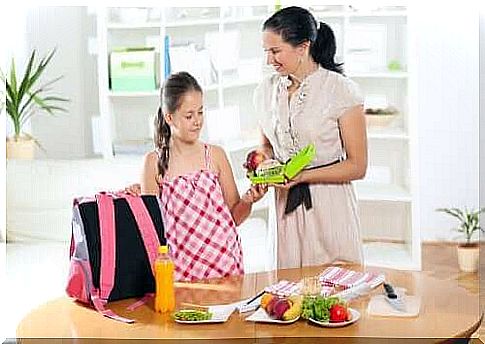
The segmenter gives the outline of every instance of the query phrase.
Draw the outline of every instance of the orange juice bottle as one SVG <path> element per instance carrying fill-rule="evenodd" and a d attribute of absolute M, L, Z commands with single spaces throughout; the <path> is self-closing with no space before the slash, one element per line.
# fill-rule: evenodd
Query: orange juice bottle
<path fill-rule="evenodd" d="M 174 270 L 174 265 L 168 254 L 168 246 L 160 246 L 158 251 L 160 251 L 155 263 L 155 280 L 156 284 L 155 303 L 155 311 L 160 313 L 171 312 L 175 309 L 175 303 L 174 282 L 173 278 Z"/>

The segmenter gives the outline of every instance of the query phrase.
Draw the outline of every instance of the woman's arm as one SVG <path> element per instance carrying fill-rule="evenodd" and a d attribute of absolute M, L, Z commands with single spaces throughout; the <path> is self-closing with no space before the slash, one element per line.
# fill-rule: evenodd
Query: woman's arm
<path fill-rule="evenodd" d="M 356 106 L 346 111 L 339 119 L 339 124 L 342 141 L 346 152 L 347 158 L 345 161 L 328 167 L 324 167 L 306 171 L 303 171 L 300 175 L 300 182 L 315 183 L 338 183 L 361 179 L 365 176 L 367 165 L 367 137 L 366 132 L 365 117 L 362 106 Z"/>
<path fill-rule="evenodd" d="M 289 186 L 302 182 L 311 183 L 339 183 L 348 182 L 353 180 L 362 179 L 365 175 L 367 167 L 367 140 L 365 118 L 363 107 L 359 105 L 348 110 L 339 118 L 339 124 L 341 136 L 347 157 L 345 161 L 327 167 L 323 167 L 304 171 L 287 184 Z"/>
<path fill-rule="evenodd" d="M 159 195 L 158 170 L 158 156 L 156 152 L 153 151 L 146 154 L 143 159 L 143 166 L 141 176 L 141 194 L 154 195 Z"/>
<path fill-rule="evenodd" d="M 244 194 L 242 198 L 239 195 L 233 175 L 232 169 L 225 153 L 222 148 L 216 146 L 212 146 L 213 157 L 215 165 L 219 173 L 219 179 L 224 199 L 230 210 L 233 218 L 236 224 L 237 225 L 241 224 L 250 214 L 253 203 L 263 197 L 266 192 L 266 187 L 260 186 L 253 186 Z"/>
<path fill-rule="evenodd" d="M 261 130 L 260 148 L 258 149 L 260 150 L 265 154 L 267 158 L 273 158 L 274 156 L 273 148 L 269 140 L 268 139 Z"/>

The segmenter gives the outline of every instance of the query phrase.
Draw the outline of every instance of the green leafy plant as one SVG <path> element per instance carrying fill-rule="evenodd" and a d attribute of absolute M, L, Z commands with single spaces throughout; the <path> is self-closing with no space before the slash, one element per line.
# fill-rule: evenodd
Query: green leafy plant
<path fill-rule="evenodd" d="M 12 60 L 10 70 L 6 76 L 0 69 L 0 77 L 6 88 L 6 111 L 13 124 L 14 130 L 14 141 L 20 140 L 21 135 L 32 138 L 29 134 L 22 132 L 23 125 L 33 116 L 42 112 L 53 115 L 57 112 L 66 112 L 66 110 L 59 105 L 70 100 L 52 94 L 50 86 L 63 77 L 61 76 L 40 85 L 40 79 L 55 53 L 55 49 L 36 62 L 36 52 L 34 49 L 30 57 L 23 76 L 17 74 L 14 58 Z"/>
<path fill-rule="evenodd" d="M 446 213 L 456 218 L 460 223 L 459 227 L 453 229 L 464 234 L 466 241 L 466 245 L 469 246 L 473 245 L 471 241 L 473 235 L 476 231 L 480 231 L 485 233 L 484 229 L 480 227 L 479 219 L 480 213 L 484 212 L 485 208 L 474 210 L 468 210 L 466 207 L 464 210 L 457 208 L 438 208 L 437 211 Z"/>

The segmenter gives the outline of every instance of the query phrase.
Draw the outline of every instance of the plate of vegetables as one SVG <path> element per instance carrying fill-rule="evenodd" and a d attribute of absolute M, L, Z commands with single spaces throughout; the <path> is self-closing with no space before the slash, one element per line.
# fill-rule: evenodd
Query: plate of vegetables
<path fill-rule="evenodd" d="M 324 327 L 340 327 L 347 326 L 359 320 L 361 314 L 356 310 L 348 307 L 347 303 L 338 297 L 305 296 L 302 303 L 302 318 L 307 319 L 311 322 Z"/>
<path fill-rule="evenodd" d="M 183 324 L 196 324 L 215 323 L 219 323 L 226 322 L 235 309 L 235 305 L 231 304 L 229 305 L 223 305 L 209 306 L 204 309 L 182 309 L 172 314 L 172 316 L 175 322 Z"/>

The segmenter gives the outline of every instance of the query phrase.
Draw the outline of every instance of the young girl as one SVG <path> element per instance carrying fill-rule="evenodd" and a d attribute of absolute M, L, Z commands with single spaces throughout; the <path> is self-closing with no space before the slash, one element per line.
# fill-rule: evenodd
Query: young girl
<path fill-rule="evenodd" d="M 175 267 L 175 280 L 188 280 L 203 279 L 243 273 L 243 267 L 241 246 L 236 227 L 244 221 L 250 213 L 252 204 L 262 198 L 267 190 L 266 186 L 253 186 L 240 198 L 229 162 L 222 148 L 200 142 L 199 137 L 203 123 L 203 96 L 201 87 L 191 75 L 185 72 L 170 75 L 162 87 L 162 103 L 155 120 L 155 150 L 146 154 L 144 158 L 141 186 L 141 193 L 160 195 L 167 237 Z"/>

